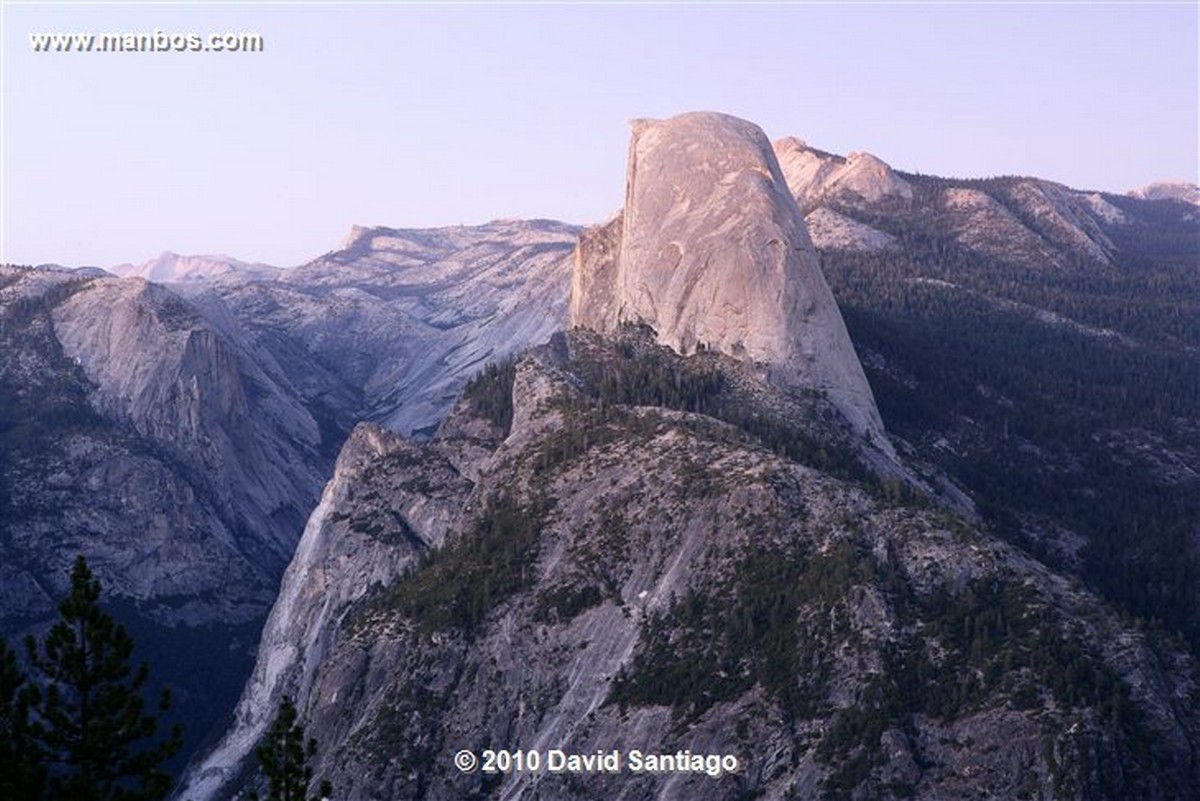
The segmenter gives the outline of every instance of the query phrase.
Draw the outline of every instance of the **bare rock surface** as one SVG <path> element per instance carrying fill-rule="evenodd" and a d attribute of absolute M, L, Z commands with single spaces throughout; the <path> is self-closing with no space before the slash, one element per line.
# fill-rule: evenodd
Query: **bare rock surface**
<path fill-rule="evenodd" d="M 1132 190 L 1127 194 L 1136 198 L 1150 200 L 1176 200 L 1200 207 L 1200 188 L 1195 183 L 1179 180 L 1177 181 L 1164 181 L 1156 182 Z"/>
<path fill-rule="evenodd" d="M 576 259 L 571 323 L 607 332 L 622 323 L 644 323 L 656 330 L 659 341 L 684 354 L 706 347 L 766 366 L 782 384 L 825 393 L 858 431 L 882 438 L 882 426 L 874 401 L 836 305 L 820 271 L 813 245 L 766 136 L 755 125 L 726 115 L 694 112 L 662 121 L 636 120 L 629 155 L 626 202 L 622 217 L 581 239 Z"/>
<path fill-rule="evenodd" d="M 332 645 L 347 609 L 369 592 L 386 585 L 411 568 L 423 549 L 441 545 L 472 487 L 447 460 L 371 423 L 357 427 L 343 449 L 333 476 L 308 521 L 262 634 L 258 659 L 235 712 L 235 723 L 213 750 L 192 770 L 180 795 L 184 798 L 207 798 L 233 776 L 264 734 L 283 695 L 308 697 L 315 675 Z"/>
<path fill-rule="evenodd" d="M 260 652 L 258 674 L 274 665 L 291 678 L 310 733 L 321 742 L 315 774 L 332 780 L 341 799 L 462 799 L 485 793 L 501 799 L 783 799 L 827 794 L 874 798 L 1175 797 L 1198 780 L 1190 749 L 1200 721 L 1184 700 L 1197 689 L 1194 661 L 1129 626 L 1080 587 L 954 515 L 922 504 L 906 505 L 771 451 L 717 419 L 652 404 L 615 404 L 598 400 L 618 364 L 635 369 L 640 360 L 623 356 L 624 344 L 577 331 L 524 357 L 495 392 L 512 392 L 511 431 L 497 431 L 480 411 L 497 398 L 473 388 L 443 428 L 447 436 L 480 442 L 470 487 L 445 480 L 445 441 L 369 448 L 378 431 L 356 431 L 310 531 L 285 584 L 280 605 L 294 621 L 321 621 L 322 630 L 301 627 Z M 454 769 L 456 751 L 492 749 L 589 754 L 620 750 L 626 769 L 572 776 L 543 769 L 491 775 Z M 631 772 L 627 762 L 633 748 L 648 753 L 732 754 L 738 771 L 727 774 Z M 408 513 L 421 497 L 459 500 L 452 515 L 429 520 L 445 537 L 425 560 L 413 560 Z M 367 544 L 336 520 L 373 519 L 377 508 L 398 509 Z M 671 352 L 658 366 L 664 387 L 687 382 L 696 364 Z M 1139 711 L 1121 724 L 1102 711 L 1109 691 Z M 1147 742 L 1161 744 L 1150 765 L 1129 756 Z M 391 584 L 363 593 L 364 577 L 392 572 Z M 187 789 L 203 800 L 217 786 L 192 783 Z M 733 358 L 711 357 L 718 369 L 739 369 Z"/>
<path fill-rule="evenodd" d="M 266 281 L 235 274 L 177 287 L 213 317 L 221 317 L 269 352 L 295 385 L 309 397 L 319 399 L 343 426 L 366 419 L 404 433 L 431 433 L 449 410 L 464 382 L 486 364 L 543 341 L 564 325 L 571 279 L 570 259 L 579 228 L 551 221 L 498 220 L 482 225 L 419 230 L 355 226 L 340 248 Z"/>
<path fill-rule="evenodd" d="M 843 158 L 810 147 L 801 140 L 789 137 L 775 142 L 774 149 L 786 181 L 803 213 L 807 214 L 831 198 L 847 195 L 858 201 L 870 204 L 887 199 L 910 200 L 914 194 L 910 183 L 895 173 L 889 165 L 874 155 L 863 152 L 854 152 Z"/>
<path fill-rule="evenodd" d="M 805 217 L 805 223 L 815 246 L 820 250 L 848 250 L 870 252 L 893 250 L 897 248 L 897 242 L 895 237 L 827 207 L 819 207 Z"/>
<path fill-rule="evenodd" d="M 251 278 L 266 279 L 278 277 L 280 268 L 258 263 L 249 263 L 223 255 L 182 255 L 166 251 L 154 258 L 139 264 L 126 263 L 109 268 L 108 272 L 121 277 L 136 277 L 159 283 L 203 282 L 221 276 L 237 275 Z"/>

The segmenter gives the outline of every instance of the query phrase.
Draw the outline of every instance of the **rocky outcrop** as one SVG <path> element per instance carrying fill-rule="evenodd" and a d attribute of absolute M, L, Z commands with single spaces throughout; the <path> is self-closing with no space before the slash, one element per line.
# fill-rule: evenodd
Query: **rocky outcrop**
<path fill-rule="evenodd" d="M 1025 178 L 1003 179 L 985 190 L 978 181 L 936 180 L 939 191 L 931 191 L 930 182 L 921 176 L 901 176 L 882 160 L 868 153 L 855 152 L 844 157 L 816 149 L 801 140 L 788 137 L 773 144 L 783 176 L 803 215 L 818 249 L 872 251 L 896 246 L 894 236 L 876 227 L 882 217 L 898 229 L 918 229 L 937 219 L 940 229 L 951 228 L 960 244 L 977 252 L 1011 262 L 1062 267 L 1073 261 L 1082 259 L 1109 265 L 1116 248 L 1104 228 L 1122 221 L 1122 212 L 1096 193 L 1081 193 L 1051 182 Z"/>
<path fill-rule="evenodd" d="M 95 278 L 42 270 L 0 270 L 0 408 L 0 559 L 1 563 L 0 633 L 11 642 L 46 625 L 67 588 L 71 560 L 84 554 L 104 588 L 105 600 L 138 640 L 140 653 L 155 665 L 155 676 L 175 690 L 176 708 L 192 738 L 200 739 L 232 703 L 250 665 L 255 638 L 331 461 L 321 453 L 319 427 L 287 379 L 252 344 L 230 337 L 169 289 L 137 279 Z"/>
<path fill-rule="evenodd" d="M 806 216 L 805 223 L 815 246 L 820 250 L 832 250 L 870 252 L 888 251 L 897 249 L 898 245 L 895 237 L 827 207 L 819 207 Z"/>
<path fill-rule="evenodd" d="M 265 732 L 283 696 L 309 697 L 314 677 L 341 630 L 346 609 L 367 594 L 389 584 L 411 568 L 423 549 L 441 545 L 472 486 L 444 458 L 370 423 L 358 426 L 342 450 L 334 474 L 310 518 L 281 584 L 280 592 L 262 633 L 256 665 L 238 705 L 233 726 L 216 747 L 190 773 L 180 798 L 209 798 L 234 775 Z"/>
<path fill-rule="evenodd" d="M 1200 206 L 1200 188 L 1194 183 L 1183 181 L 1162 181 L 1149 184 L 1130 191 L 1129 196 L 1141 199 L 1152 200 L 1176 200 L 1196 206 Z"/>
<path fill-rule="evenodd" d="M 137 279 L 64 280 L 50 285 L 41 271 L 15 271 L 0 303 L 8 359 L 1 376 L 11 432 L 5 446 L 6 547 L 14 550 L 10 564 L 27 570 L 32 581 L 52 592 L 65 584 L 69 560 L 83 552 L 111 593 L 138 603 L 142 612 L 165 625 L 245 622 L 265 613 L 276 578 L 288 562 L 309 507 L 316 499 L 326 464 L 320 454 L 318 426 L 284 377 L 260 366 L 261 356 L 213 328 L 193 307 L 168 290 Z M 0 611 L 5 618 L 37 617 L 35 609 L 6 606 Z"/>
<path fill-rule="evenodd" d="M 913 199 L 913 192 L 911 184 L 896 174 L 888 164 L 872 154 L 857 152 L 841 157 L 811 148 L 801 140 L 789 137 L 778 141 L 773 146 L 786 182 L 805 216 L 831 199 L 844 199 L 871 204 L 890 199 L 905 201 Z"/>
<path fill-rule="evenodd" d="M 127 425 L 188 466 L 192 476 L 233 520 L 260 535 L 260 546 L 280 564 L 287 564 L 308 502 L 317 495 L 320 433 L 313 418 L 282 377 L 268 375 L 250 354 L 215 330 L 196 311 L 169 291 L 137 279 L 97 281 L 53 310 L 55 332 L 66 356 L 75 362 L 95 388 L 91 403 L 104 416 Z"/>
<path fill-rule="evenodd" d="M 278 277 L 280 269 L 269 265 L 248 263 L 223 255 L 182 255 L 167 251 L 141 264 L 122 264 L 109 268 L 108 272 L 121 277 L 136 277 L 158 283 L 204 282 L 223 276 L 236 276 L 263 280 Z"/>
<path fill-rule="evenodd" d="M 293 620 L 323 621 L 321 660 L 296 656 L 315 636 L 306 628 L 260 653 L 260 670 L 287 659 L 306 680 L 296 684 L 308 732 L 321 742 L 314 775 L 332 780 L 340 799 L 459 799 L 484 794 L 503 799 L 776 799 L 837 793 L 860 797 L 1182 797 L 1199 779 L 1191 751 L 1200 725 L 1195 708 L 1179 702 L 1197 687 L 1194 662 L 1128 626 L 1082 590 L 950 513 L 895 500 L 768 449 L 747 429 L 633 396 L 631 404 L 611 402 L 611 386 L 641 387 L 651 373 L 666 387 L 689 386 L 705 375 L 714 407 L 726 388 L 755 381 L 734 358 L 711 354 L 696 359 L 578 331 L 525 357 L 495 393 L 512 392 L 512 431 L 479 461 L 468 501 L 458 504 L 441 549 L 412 569 L 406 514 L 419 494 L 441 495 L 443 443 L 385 448 L 357 478 L 357 499 L 331 489 L 321 511 L 327 546 L 301 549 L 289 579 L 311 585 L 280 599 Z M 725 774 L 633 772 L 628 758 L 632 752 L 731 755 L 738 769 Z M 541 769 L 494 774 L 458 770 L 453 759 L 461 749 L 538 752 Z M 622 769 L 575 776 L 545 769 L 551 748 L 578 754 L 621 752 Z M 366 545 L 329 521 L 388 507 L 400 510 Z M 353 577 L 384 563 L 398 567 L 390 586 L 363 594 L 343 592 Z M 490 430 L 481 413 L 496 397 L 463 403 L 445 431 Z M 770 419 L 770 406 L 742 402 L 748 423 Z M 1122 719 L 1103 711 L 1111 701 L 1139 711 Z M 1160 743 L 1144 763 L 1132 756 Z"/>
<path fill-rule="evenodd" d="M 543 341 L 565 324 L 570 283 L 570 255 L 580 228 L 551 221 L 498 220 L 484 225 L 415 230 L 355 226 L 340 248 L 268 281 L 235 276 L 178 287 L 211 317 L 224 317 L 271 354 L 295 386 L 327 408 L 330 416 L 348 428 L 360 420 L 371 420 L 398 432 L 430 434 L 447 412 L 466 380 L 486 364 Z"/>
<path fill-rule="evenodd" d="M 857 431 L 882 440 L 882 425 L 871 393 L 835 303 L 822 276 L 812 244 L 766 136 L 753 124 L 720 114 L 692 113 L 661 121 L 636 120 L 630 148 L 625 208 L 614 221 L 581 237 L 576 255 L 570 323 L 608 332 L 623 323 L 645 323 L 657 332 L 658 340 L 683 354 L 708 347 L 766 367 L 776 380 L 795 389 L 823 392 Z"/>

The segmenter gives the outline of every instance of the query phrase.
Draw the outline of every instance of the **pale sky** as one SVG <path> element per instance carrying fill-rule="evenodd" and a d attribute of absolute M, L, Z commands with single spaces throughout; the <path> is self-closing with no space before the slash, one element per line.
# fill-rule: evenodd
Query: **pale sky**
<path fill-rule="evenodd" d="M 21 4 L 3 1 L 1 261 L 105 266 L 147 260 L 165 249 L 292 266 L 336 248 L 352 224 L 412 227 L 479 223 L 502 217 L 546 217 L 584 224 L 605 220 L 622 205 L 629 120 L 702 109 L 726 112 L 754 121 L 773 139 L 794 135 L 831 152 L 870 151 L 901 170 L 950 176 L 1035 175 L 1080 188 L 1120 192 L 1160 179 L 1198 180 L 1198 4 L 1020 4 L 728 5 L 640 4 L 507 5 Z M 263 53 L 36 53 L 30 33 L 155 32 L 202 34 L 251 31 L 264 37 Z"/>

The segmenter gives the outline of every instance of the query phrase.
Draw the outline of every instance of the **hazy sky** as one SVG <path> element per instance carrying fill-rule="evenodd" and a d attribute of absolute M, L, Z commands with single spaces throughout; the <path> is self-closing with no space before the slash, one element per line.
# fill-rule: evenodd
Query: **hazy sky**
<path fill-rule="evenodd" d="M 870 151 L 902 170 L 957 176 L 1032 174 L 1082 188 L 1121 191 L 1165 177 L 1198 181 L 1198 12 L 1196 4 L 944 5 L 287 5 L 223 4 L 25 5 L 3 2 L 2 259 L 11 262 L 109 265 L 147 260 L 159 252 L 218 253 L 280 265 L 295 265 L 336 247 L 352 223 L 409 227 L 481 222 L 500 217 L 548 217 L 586 224 L 607 218 L 622 202 L 629 120 L 706 108 L 756 121 L 772 139 L 793 135 L 832 152 Z M 34 53 L 28 35 L 43 32 L 154 32 L 261 32 L 264 53 Z"/>

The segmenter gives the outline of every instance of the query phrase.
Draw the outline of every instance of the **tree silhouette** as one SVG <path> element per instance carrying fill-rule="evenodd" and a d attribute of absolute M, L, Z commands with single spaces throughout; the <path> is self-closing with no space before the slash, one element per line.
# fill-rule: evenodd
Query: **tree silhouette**
<path fill-rule="evenodd" d="M 35 752 L 47 765 L 46 795 L 56 801 L 159 801 L 169 793 L 172 778 L 158 766 L 181 748 L 182 736 L 179 725 L 155 744 L 158 717 L 170 709 L 170 692 L 163 690 L 155 711 L 147 714 L 142 693 L 150 670 L 145 662 L 135 670 L 130 666 L 134 644 L 127 632 L 99 607 L 101 587 L 80 555 L 72 567 L 70 592 L 60 605 L 60 621 L 52 627 L 41 647 L 31 635 L 26 641 L 32 681 L 20 693 L 22 706 L 28 710 L 28 734 Z"/>
<path fill-rule="evenodd" d="M 306 801 L 307 788 L 312 779 L 313 772 L 307 761 L 316 755 L 317 745 L 315 739 L 309 738 L 306 744 L 304 728 L 297 722 L 298 714 L 292 699 L 285 695 L 275 720 L 255 752 L 269 785 L 268 801 Z M 325 799 L 333 794 L 329 781 L 323 781 L 315 799 Z M 250 797 L 256 801 L 259 797 L 256 791 Z"/>
<path fill-rule="evenodd" d="M 41 789 L 44 779 L 44 771 L 36 751 L 30 748 L 27 723 L 27 712 L 21 700 L 21 692 L 28 680 L 18 667 L 14 651 L 10 650 L 4 640 L 0 638 L 0 798 L 16 801 L 36 801 L 42 797 Z"/>

